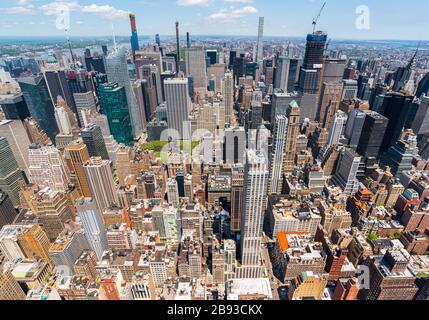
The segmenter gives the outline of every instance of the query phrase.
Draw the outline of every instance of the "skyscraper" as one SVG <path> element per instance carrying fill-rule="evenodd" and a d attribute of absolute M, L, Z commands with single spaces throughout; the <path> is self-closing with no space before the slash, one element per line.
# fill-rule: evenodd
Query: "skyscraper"
<path fill-rule="evenodd" d="M 189 95 L 188 83 L 188 79 L 184 78 L 178 79 L 168 79 L 164 81 L 164 84 L 166 100 L 168 119 L 168 124 L 169 128 L 177 131 L 182 138 L 184 137 L 184 121 L 188 121 L 188 116 L 191 109 L 191 101 Z"/>
<path fill-rule="evenodd" d="M 82 140 L 87 146 L 90 157 L 100 157 L 104 160 L 109 160 L 109 156 L 107 150 L 103 137 L 101 129 L 98 125 L 91 123 L 81 131 Z"/>
<path fill-rule="evenodd" d="M 274 135 L 272 156 L 271 163 L 270 173 L 269 190 L 268 189 L 269 194 L 276 194 L 281 193 L 282 189 L 283 169 L 284 165 L 283 164 L 285 148 L 286 137 L 288 120 L 285 115 L 277 115 L 275 122 Z"/>
<path fill-rule="evenodd" d="M 96 112 L 97 109 L 93 91 L 87 91 L 89 92 L 79 93 L 74 93 L 73 95 L 76 107 L 78 119 L 81 126 L 81 128 L 85 126 L 82 113 L 85 110 L 92 112 Z"/>
<path fill-rule="evenodd" d="M 231 231 L 236 232 L 240 232 L 241 228 L 241 223 L 243 203 L 244 176 L 244 168 L 243 164 L 236 164 L 232 166 L 231 183 Z"/>
<path fill-rule="evenodd" d="M 258 34 L 256 51 L 255 62 L 257 62 L 259 64 L 262 62 L 263 58 L 263 48 L 264 24 L 264 17 L 259 17 Z"/>
<path fill-rule="evenodd" d="M 108 249 L 108 245 L 106 233 L 103 223 L 102 215 L 97 207 L 97 205 L 92 198 L 82 198 L 76 201 L 76 205 L 77 211 L 83 228 L 90 247 L 96 254 L 99 260 L 101 258 L 104 251 Z"/>
<path fill-rule="evenodd" d="M 322 159 L 323 159 L 326 154 L 331 147 L 331 146 L 338 145 L 346 123 L 347 119 L 347 115 L 343 112 L 339 111 L 334 114 L 334 115 L 331 120 L 329 128 L 329 132 L 327 144 L 324 146 L 320 155 Z"/>
<path fill-rule="evenodd" d="M 106 57 L 106 69 L 108 78 L 111 83 L 117 82 L 119 85 L 125 89 L 127 104 L 128 109 L 132 127 L 132 132 L 134 137 L 138 137 L 142 132 L 143 125 L 142 125 L 136 99 L 133 92 L 128 67 L 125 48 L 121 48 L 110 53 L 108 57 Z"/>
<path fill-rule="evenodd" d="M 225 107 L 225 122 L 231 125 L 235 119 L 234 118 L 234 82 L 233 75 L 231 72 L 227 72 L 229 73 L 226 73 L 223 81 L 223 100 Z"/>
<path fill-rule="evenodd" d="M 292 171 L 295 165 L 296 146 L 297 138 L 299 134 L 300 118 L 300 108 L 296 102 L 297 101 L 292 101 L 289 105 L 287 112 L 288 124 L 285 144 L 284 153 L 284 173 Z"/>
<path fill-rule="evenodd" d="M 206 64 L 205 51 L 203 47 L 192 47 L 186 49 L 186 71 L 188 76 L 192 76 L 194 83 L 194 90 L 200 93 L 200 96 L 203 97 L 207 90 L 207 77 Z"/>
<path fill-rule="evenodd" d="M 277 58 L 276 67 L 275 79 L 274 84 L 274 88 L 283 90 L 286 94 L 288 91 L 289 85 L 288 83 L 289 79 L 290 59 L 287 57 L 281 56 Z"/>
<path fill-rule="evenodd" d="M 380 154 L 380 149 L 387 127 L 389 120 L 385 117 L 374 111 L 365 111 L 365 118 L 360 139 L 356 149 L 357 153 L 361 155 L 366 158 L 370 157 L 379 158 Z"/>
<path fill-rule="evenodd" d="M 28 167 L 28 148 L 31 143 L 28 135 L 21 121 L 15 120 L 4 120 L 0 122 L 0 136 L 5 137 L 14 156 L 19 168 L 24 171 L 27 175 L 29 174 Z"/>
<path fill-rule="evenodd" d="M 3 226 L 8 224 L 12 224 L 15 219 L 17 215 L 17 211 L 16 211 L 13 203 L 12 202 L 10 197 L 4 192 L 0 189 L 0 231 Z"/>
<path fill-rule="evenodd" d="M 129 18 L 130 16 L 131 32 L 131 46 L 133 54 L 133 57 L 137 51 L 139 50 L 139 43 L 137 29 L 136 23 L 136 19 L 135 14 L 130 13 Z"/>
<path fill-rule="evenodd" d="M 22 172 L 19 168 L 11 149 L 6 138 L 0 136 L 0 189 L 4 191 L 10 198 L 14 206 L 20 206 L 20 201 L 19 190 L 20 192 L 19 181 L 24 179 Z"/>
<path fill-rule="evenodd" d="M 179 27 L 179 23 L 177 20 L 175 24 L 176 30 L 176 71 L 178 75 L 181 70 L 180 69 L 180 59 L 181 61 L 180 54 L 180 44 Z"/>
<path fill-rule="evenodd" d="M 261 276 L 260 255 L 264 213 L 267 203 L 267 192 L 269 175 L 267 158 L 262 154 L 254 150 L 247 150 L 246 161 L 244 172 L 244 185 L 243 206 L 241 222 L 241 265 L 237 271 L 237 278 L 258 278 Z"/>
<path fill-rule="evenodd" d="M 118 196 L 113 179 L 113 176 L 111 168 L 111 161 L 105 160 L 99 157 L 94 157 L 85 163 L 83 168 L 88 179 L 88 182 L 95 201 L 101 213 L 106 209 L 119 204 Z"/>
<path fill-rule="evenodd" d="M 408 116 L 413 98 L 412 96 L 408 96 L 401 93 L 397 93 L 393 92 L 388 94 L 384 96 L 382 105 L 379 113 L 389 119 L 388 125 L 384 137 L 381 147 L 380 152 L 383 153 L 385 152 L 398 141 L 403 130 Z"/>
<path fill-rule="evenodd" d="M 26 296 L 25 292 L 23 290 L 13 275 L 11 269 L 9 269 L 5 266 L 0 266 L 0 300 L 25 300 Z"/>
<path fill-rule="evenodd" d="M 79 144 L 70 145 L 65 148 L 64 152 L 67 163 L 72 176 L 73 183 L 78 187 L 80 194 L 84 197 L 92 197 L 92 194 L 89 185 L 88 179 L 83 168 L 83 166 L 90 158 L 87 147 L 84 143 L 77 143 Z"/>
<path fill-rule="evenodd" d="M 49 94 L 49 91 L 44 78 L 42 75 L 35 76 L 20 78 L 18 79 L 23 95 L 31 115 L 34 117 L 53 142 L 55 141 L 55 137 L 59 132 L 55 119 L 54 110 L 54 106 Z"/>
<path fill-rule="evenodd" d="M 131 120 L 125 88 L 116 83 L 101 85 L 99 88 L 100 103 L 103 114 L 107 116 L 111 133 L 118 143 L 129 144 L 133 143 L 132 127 Z"/>
<path fill-rule="evenodd" d="M 333 183 L 338 186 L 341 187 L 345 194 L 349 195 L 353 194 L 357 192 L 359 188 L 359 182 L 356 177 L 361 160 L 361 157 L 356 154 L 356 152 L 351 149 L 344 149 L 341 153 L 339 158 L 337 167 L 336 172 L 332 180 Z"/>

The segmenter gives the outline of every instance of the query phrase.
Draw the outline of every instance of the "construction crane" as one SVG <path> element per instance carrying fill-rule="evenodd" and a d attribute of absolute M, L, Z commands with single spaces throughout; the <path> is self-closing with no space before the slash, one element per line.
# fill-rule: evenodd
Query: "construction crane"
<path fill-rule="evenodd" d="M 324 2 L 324 3 L 319 12 L 317 17 L 315 19 L 314 18 L 312 23 L 313 25 L 313 34 L 315 33 L 316 29 L 317 23 L 325 7 L 327 2 Z"/>

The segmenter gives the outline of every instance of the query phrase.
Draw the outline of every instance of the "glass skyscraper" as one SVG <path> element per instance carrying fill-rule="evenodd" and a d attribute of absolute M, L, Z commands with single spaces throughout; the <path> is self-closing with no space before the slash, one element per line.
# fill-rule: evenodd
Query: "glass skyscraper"
<path fill-rule="evenodd" d="M 117 82 L 112 84 L 107 84 L 99 86 L 99 97 L 102 113 L 107 116 L 110 129 L 111 132 L 117 142 L 129 145 L 133 143 L 133 136 L 130 116 L 125 88 L 120 86 Z"/>
<path fill-rule="evenodd" d="M 25 101 L 26 102 L 31 115 L 36 120 L 52 141 L 55 141 L 55 137 L 59 132 L 55 118 L 54 106 L 52 101 L 43 75 L 36 75 L 38 76 L 24 77 L 18 79 Z"/>

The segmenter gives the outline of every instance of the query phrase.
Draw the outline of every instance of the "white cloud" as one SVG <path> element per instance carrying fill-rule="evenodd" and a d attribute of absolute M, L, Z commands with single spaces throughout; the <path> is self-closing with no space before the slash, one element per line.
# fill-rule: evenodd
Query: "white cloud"
<path fill-rule="evenodd" d="M 93 4 L 92 5 L 84 6 L 81 8 L 81 12 L 86 13 L 98 14 L 106 17 L 113 18 L 117 17 L 118 18 L 125 17 L 129 15 L 129 12 L 123 10 L 117 9 L 109 5 L 103 5 L 101 6 Z"/>
<path fill-rule="evenodd" d="M 253 0 L 223 0 L 227 3 L 244 3 L 248 4 L 253 3 Z"/>
<path fill-rule="evenodd" d="M 250 6 L 246 6 L 241 8 L 236 8 L 232 7 L 219 10 L 218 12 L 214 13 L 208 17 L 206 18 L 213 21 L 224 22 L 229 22 L 242 17 L 249 14 L 254 14 L 258 12 L 258 10 L 254 7 Z"/>
<path fill-rule="evenodd" d="M 18 5 L 21 6 L 26 6 L 30 5 L 33 0 L 17 0 Z"/>
<path fill-rule="evenodd" d="M 33 12 L 33 10 L 31 8 L 22 6 L 15 6 L 17 7 L 4 8 L 1 10 L 5 13 L 10 14 L 32 14 Z"/>
<path fill-rule="evenodd" d="M 70 11 L 73 11 L 85 14 L 96 14 L 110 19 L 128 17 L 129 12 L 121 10 L 109 5 L 98 5 L 94 4 L 86 5 L 80 5 L 77 0 L 57 0 L 42 6 L 41 7 L 45 15 L 54 16 L 58 15 L 62 11 L 66 8 Z"/>
<path fill-rule="evenodd" d="M 210 0 L 178 0 L 176 1 L 177 5 L 182 6 L 208 6 Z"/>

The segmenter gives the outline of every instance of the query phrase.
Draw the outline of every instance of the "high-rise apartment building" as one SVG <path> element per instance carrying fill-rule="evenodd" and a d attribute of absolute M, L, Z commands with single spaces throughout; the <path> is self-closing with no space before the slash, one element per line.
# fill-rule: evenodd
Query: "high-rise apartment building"
<path fill-rule="evenodd" d="M 84 143 L 78 143 L 66 147 L 64 151 L 66 160 L 69 170 L 71 174 L 71 178 L 74 183 L 78 188 L 81 196 L 86 197 L 91 197 L 92 195 L 89 185 L 88 179 L 84 171 L 83 166 L 90 158 L 87 147 Z"/>
<path fill-rule="evenodd" d="M 296 149 L 297 138 L 299 134 L 300 126 L 300 108 L 296 102 L 297 101 L 292 101 L 289 105 L 287 112 L 288 124 L 284 151 L 284 172 L 291 172 L 295 165 L 295 161 Z"/>
<path fill-rule="evenodd" d="M 286 136 L 288 124 L 288 118 L 284 115 L 278 115 L 275 120 L 274 136 L 273 143 L 273 148 L 271 162 L 270 173 L 269 190 L 269 194 L 276 194 L 281 193 L 282 189 L 282 185 L 284 164 L 283 163 L 284 159 Z"/>

